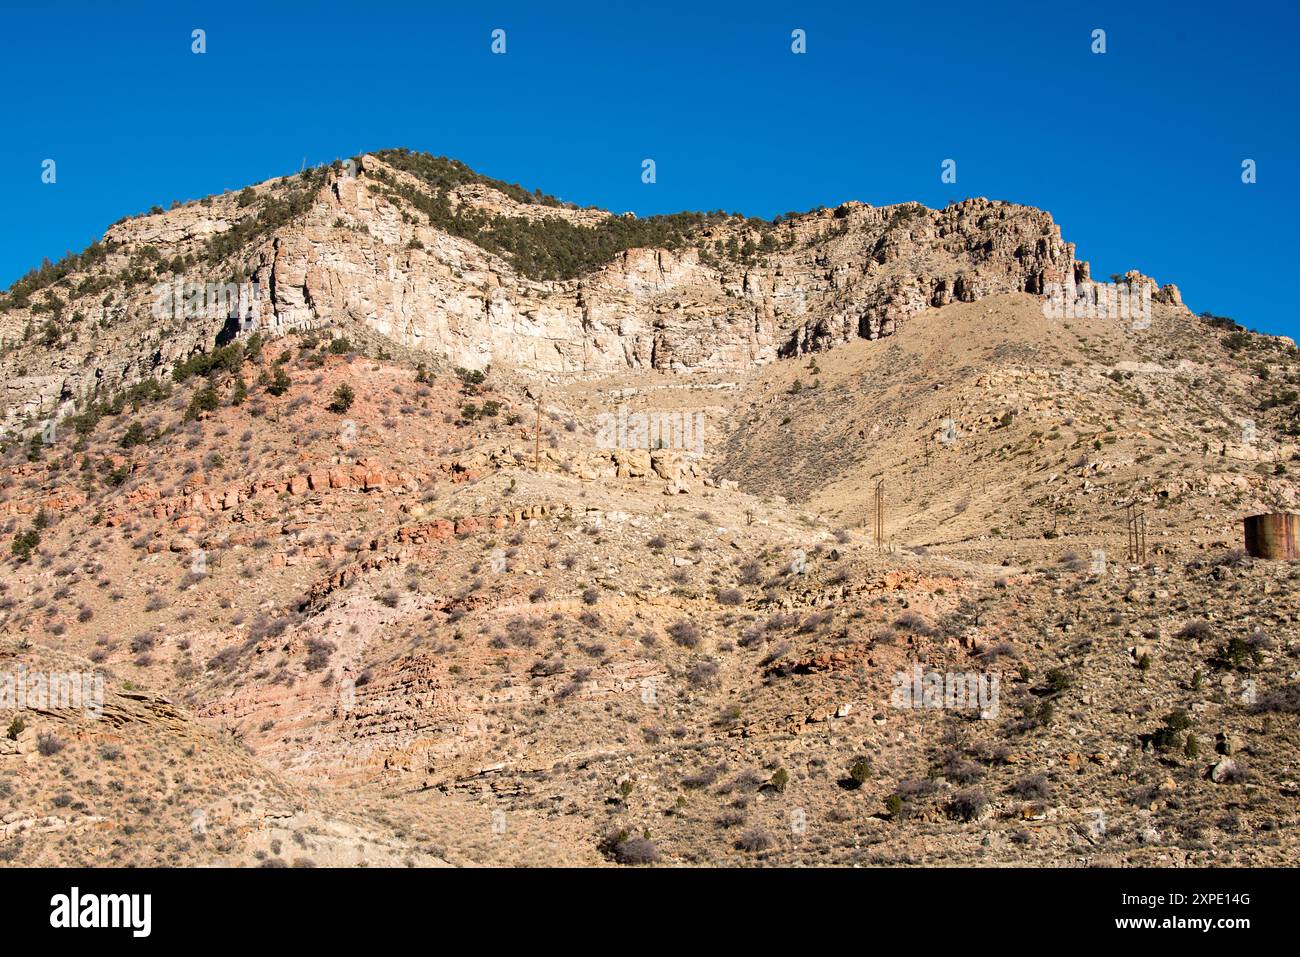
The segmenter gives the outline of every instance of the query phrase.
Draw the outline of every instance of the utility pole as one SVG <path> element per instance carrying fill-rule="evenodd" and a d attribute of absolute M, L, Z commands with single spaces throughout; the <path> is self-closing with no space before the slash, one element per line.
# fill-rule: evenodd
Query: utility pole
<path fill-rule="evenodd" d="M 1131 563 L 1144 563 L 1146 559 L 1146 526 L 1145 511 L 1134 502 L 1126 506 L 1127 515 L 1126 519 L 1128 538 L 1128 558 Z"/>
<path fill-rule="evenodd" d="M 877 481 L 875 489 L 875 534 L 876 544 L 878 552 L 883 552 L 883 517 L 884 509 L 883 486 L 884 486 L 883 479 Z"/>
<path fill-rule="evenodd" d="M 540 427 L 541 405 L 541 397 L 539 393 L 536 402 L 536 420 L 534 442 L 534 473 L 540 472 Z"/>

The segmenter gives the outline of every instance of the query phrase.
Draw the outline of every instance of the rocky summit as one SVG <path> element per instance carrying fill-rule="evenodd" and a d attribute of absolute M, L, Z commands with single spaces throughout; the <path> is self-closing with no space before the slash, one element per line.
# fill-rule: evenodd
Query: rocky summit
<path fill-rule="evenodd" d="M 13 866 L 111 865 L 728 865 L 1282 865 L 1297 859 L 1300 785 L 1300 564 L 1284 538 L 1247 544 L 1243 520 L 1300 511 L 1300 357 L 1294 343 L 1185 306 L 1177 287 L 1132 271 L 1099 282 L 1047 212 L 1002 201 L 841 206 L 761 220 L 717 211 L 642 217 L 567 204 L 441 158 L 392 148 L 120 221 L 87 249 L 31 271 L 0 298 L 0 861 Z"/>

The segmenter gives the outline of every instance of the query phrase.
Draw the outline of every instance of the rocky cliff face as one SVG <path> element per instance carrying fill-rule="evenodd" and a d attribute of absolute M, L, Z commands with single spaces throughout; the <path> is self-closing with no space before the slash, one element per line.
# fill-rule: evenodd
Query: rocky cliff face
<path fill-rule="evenodd" d="M 745 231 L 745 225 L 712 227 L 692 249 L 630 249 L 596 272 L 568 282 L 533 282 L 470 242 L 419 224 L 403 223 L 403 211 L 370 189 L 366 175 L 379 161 L 365 159 L 358 178 L 334 180 L 322 194 L 304 226 L 259 252 L 253 275 L 270 297 L 277 314 L 352 318 L 410 347 L 431 350 L 470 368 L 495 363 L 537 372 L 575 373 L 651 367 L 673 371 L 749 367 L 782 355 L 826 348 L 853 338 L 888 336 L 905 317 L 926 307 L 1008 291 L 1041 292 L 1048 283 L 1087 278 L 1087 272 L 1045 212 L 1007 204 L 973 199 L 938 212 L 918 206 L 874 208 L 855 203 L 793 219 L 780 228 L 794 243 L 753 266 L 702 261 L 700 247 Z"/>
<path fill-rule="evenodd" d="M 1043 293 L 1049 283 L 1073 284 L 1089 274 L 1046 212 L 977 198 L 936 211 L 915 204 L 878 208 L 854 203 L 789 218 L 772 227 L 758 255 L 726 255 L 757 237 L 753 223 L 736 218 L 706 224 L 679 248 L 628 248 L 594 271 L 566 280 L 534 280 L 476 243 L 440 229 L 389 186 L 430 197 L 428 184 L 370 155 L 350 170 L 326 171 L 315 179 L 290 178 L 115 224 L 104 237 L 108 255 L 16 305 L 11 295 L 0 318 L 5 388 L 0 403 L 9 423 L 47 416 L 63 402 L 167 372 L 176 361 L 210 347 L 231 324 L 228 306 L 159 314 L 157 283 L 251 283 L 260 313 L 258 325 L 268 332 L 330 324 L 358 324 L 413 350 L 422 350 L 469 369 L 498 364 L 531 374 L 566 375 L 650 368 L 671 371 L 739 369 L 853 340 L 886 336 L 919 309 L 1006 292 Z M 596 228 L 610 213 L 517 202 L 498 190 L 475 183 L 449 191 L 454 209 L 522 220 L 559 216 L 576 226 Z M 267 204 L 288 203 L 296 215 L 270 229 L 254 229 Z M 60 300 L 57 309 L 46 310 L 51 292 Z"/>

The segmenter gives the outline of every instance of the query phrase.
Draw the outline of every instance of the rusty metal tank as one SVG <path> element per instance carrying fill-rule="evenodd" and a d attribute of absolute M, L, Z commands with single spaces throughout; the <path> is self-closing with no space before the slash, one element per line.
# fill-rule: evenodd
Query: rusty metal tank
<path fill-rule="evenodd" d="M 1300 514 L 1290 513 L 1275 513 L 1251 516 L 1244 519 L 1245 549 L 1252 557 L 1277 560 L 1300 560 Z"/>

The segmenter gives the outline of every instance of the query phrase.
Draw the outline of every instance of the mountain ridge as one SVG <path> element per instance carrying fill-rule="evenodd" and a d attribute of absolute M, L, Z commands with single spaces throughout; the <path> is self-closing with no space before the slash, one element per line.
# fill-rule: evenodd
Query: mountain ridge
<path fill-rule="evenodd" d="M 467 368 L 506 363 L 539 374 L 586 374 L 624 366 L 686 371 L 697 368 L 740 368 L 890 333 L 902 319 L 924 308 L 1010 290 L 1043 294 L 1053 282 L 1071 289 L 1089 277 L 1047 212 L 998 201 L 970 199 L 935 212 L 913 203 L 877 208 L 854 202 L 771 221 L 695 212 L 643 219 L 576 207 L 485 177 L 452 160 L 385 150 L 324 167 L 117 222 L 86 251 L 17 281 L 0 302 L 0 365 L 8 381 L 3 401 L 6 421 L 37 418 L 63 402 L 106 388 L 127 388 L 219 343 L 230 313 L 156 318 L 158 284 L 248 285 L 267 313 L 260 325 L 266 332 L 350 320 L 407 347 Z M 17 359 L 32 342 L 69 351 L 58 368 L 33 369 L 40 356 Z M 1176 288 L 1166 285 L 1156 297 L 1180 303 Z M 86 346 L 92 336 L 111 357 Z"/>

